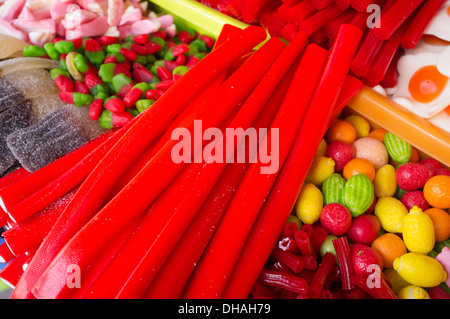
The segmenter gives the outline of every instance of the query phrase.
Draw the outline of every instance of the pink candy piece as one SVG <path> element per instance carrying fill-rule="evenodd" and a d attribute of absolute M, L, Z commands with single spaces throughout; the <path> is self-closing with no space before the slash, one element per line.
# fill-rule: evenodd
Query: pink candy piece
<path fill-rule="evenodd" d="M 124 8 L 123 7 L 123 1 L 121 0 L 108 0 L 108 10 L 107 8 L 108 24 L 111 26 L 115 26 L 119 25 L 123 12 Z"/>
<path fill-rule="evenodd" d="M 17 18 L 24 7 L 25 3 L 25 0 L 6 0 L 0 8 L 0 19 L 3 19 L 7 21 L 10 21 Z"/>
<path fill-rule="evenodd" d="M 71 40 L 86 37 L 92 37 L 101 36 L 107 31 L 108 27 L 107 18 L 103 16 L 101 16 L 76 28 L 72 29 L 66 29 L 66 39 Z"/>
<path fill-rule="evenodd" d="M 447 273 L 447 277 L 445 281 L 445 282 L 449 287 L 450 285 L 450 248 L 448 247 L 444 247 L 442 250 L 435 258 L 443 267 L 444 269 Z"/>
<path fill-rule="evenodd" d="M 128 23 L 133 23 L 142 19 L 142 11 L 140 8 L 136 8 L 132 6 L 129 6 L 125 11 L 122 16 L 120 20 L 119 25 L 124 25 Z"/>
<path fill-rule="evenodd" d="M 47 0 L 48 1 L 36 0 L 27 0 L 25 5 L 33 14 L 33 15 L 37 21 L 38 20 L 46 19 L 50 18 L 50 10 L 53 5 L 53 1 Z"/>
<path fill-rule="evenodd" d="M 108 6 L 108 0 L 77 0 L 78 4 L 80 5 L 82 9 L 88 10 L 99 15 L 105 15 L 107 14 Z"/>
<path fill-rule="evenodd" d="M 18 19 L 25 20 L 37 20 L 33 13 L 28 7 L 24 7 L 19 16 Z"/>
<path fill-rule="evenodd" d="M 25 41 L 28 41 L 28 37 L 27 34 L 26 34 L 20 30 L 16 29 L 15 27 L 11 25 L 11 23 L 5 20 L 1 19 L 0 20 L 0 32 L 1 34 L 5 34 Z"/>
<path fill-rule="evenodd" d="M 160 22 L 161 25 L 160 26 L 161 29 L 165 29 L 169 27 L 174 23 L 174 19 L 172 15 L 166 14 L 165 15 L 159 16 L 155 18 L 154 19 Z"/>
<path fill-rule="evenodd" d="M 53 6 L 51 7 L 50 12 L 51 18 L 58 21 L 65 18 L 65 14 L 67 13 L 67 10 L 70 5 L 76 5 L 76 1 L 72 0 L 56 0 Z"/>
<path fill-rule="evenodd" d="M 11 21 L 11 24 L 16 28 L 26 33 L 33 32 L 46 32 L 55 34 L 56 30 L 56 22 L 52 19 L 47 19 L 30 21 L 18 19 Z"/>
<path fill-rule="evenodd" d="M 65 18 L 62 22 L 66 29 L 73 29 L 78 27 L 97 18 L 98 17 L 96 14 L 86 10 L 82 9 L 79 9 L 66 13 Z"/>
<path fill-rule="evenodd" d="M 134 22 L 131 26 L 131 30 L 133 34 L 146 34 L 155 32 L 159 30 L 160 26 L 156 23 L 155 22 L 148 19 L 138 21 Z"/>

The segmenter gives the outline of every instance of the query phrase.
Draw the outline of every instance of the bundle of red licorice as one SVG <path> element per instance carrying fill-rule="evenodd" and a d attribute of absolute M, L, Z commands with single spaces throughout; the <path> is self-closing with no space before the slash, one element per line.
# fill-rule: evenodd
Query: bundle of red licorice
<path fill-rule="evenodd" d="M 361 29 L 365 33 L 357 54 L 351 66 L 351 72 L 367 85 L 372 87 L 380 84 L 386 88 L 394 87 L 397 82 L 397 62 L 404 49 L 412 49 L 417 45 L 427 26 L 440 7 L 444 4 L 445 0 L 287 0 L 200 0 L 205 4 L 235 18 L 251 24 L 259 24 L 266 28 L 271 35 L 281 37 L 290 41 L 294 35 L 301 31 L 306 32 L 311 42 L 315 43 L 327 48 L 333 45 L 340 25 L 344 23 L 353 25 Z"/>
<path fill-rule="evenodd" d="M 362 89 L 363 83 L 348 73 L 362 37 L 361 29 L 343 23 L 338 32 L 333 46 L 328 50 L 309 42 L 306 32 L 299 32 L 287 45 L 276 36 L 266 41 L 266 30 L 257 26 L 250 26 L 243 30 L 226 25 L 211 52 L 174 84 L 149 108 L 124 127 L 111 130 L 71 153 L 32 173 L 19 169 L 0 180 L 0 197 L 4 213 L 2 217 L 8 228 L 4 235 L 6 243 L 0 246 L 0 256 L 10 263 L 0 272 L 0 277 L 15 287 L 11 298 L 247 298 L 275 245 L 299 193 L 318 146 L 332 119 Z M 253 161 L 215 161 L 208 157 L 197 160 L 199 155 L 219 141 L 192 143 L 191 161 L 176 161 L 173 157 L 174 147 L 180 142 L 171 136 L 182 129 L 194 135 L 200 120 L 204 135 L 209 128 L 220 128 L 226 141 L 229 129 L 268 128 L 268 133 L 258 147 L 276 146 L 278 169 L 266 173 L 263 169 L 267 163 L 260 159 Z M 251 148 L 242 136 L 235 144 L 232 155 Z"/>

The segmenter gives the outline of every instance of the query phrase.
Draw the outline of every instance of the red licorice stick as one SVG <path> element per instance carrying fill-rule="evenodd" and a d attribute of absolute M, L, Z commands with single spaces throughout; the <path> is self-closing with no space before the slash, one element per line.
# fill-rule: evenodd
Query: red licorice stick
<path fill-rule="evenodd" d="M 167 217 L 167 209 L 163 209 L 158 213 L 156 211 L 152 212 L 148 228 L 156 228 L 155 240 L 150 248 L 145 254 L 145 258 L 139 262 L 139 267 L 134 270 L 133 274 L 117 296 L 121 298 L 135 298 L 140 296 L 139 290 L 146 289 L 153 279 L 156 271 L 161 267 L 161 263 L 165 261 L 179 238 L 175 234 L 182 234 L 185 230 L 215 184 L 225 168 L 225 163 L 212 163 L 206 158 L 207 164 L 203 166 L 200 174 L 187 192 L 181 205 L 174 209 L 175 214 L 171 217 L 172 221 L 168 224 L 164 221 Z M 281 54 L 260 82 L 229 125 L 228 128 L 246 128 L 251 125 L 266 102 L 298 55 L 302 50 L 307 41 L 306 35 L 299 35 Z M 143 231 L 143 236 L 151 237 L 151 229 Z M 158 221 L 158 214 L 163 216 L 162 223 Z M 222 139 L 227 141 L 228 131 Z M 254 56 L 258 55 L 259 49 Z M 241 144 L 238 139 L 237 145 Z M 161 233 L 160 229 L 165 229 Z"/>
<path fill-rule="evenodd" d="M 289 222 L 285 224 L 281 233 L 281 236 L 284 237 L 288 237 L 293 238 L 295 234 L 295 232 L 299 230 L 299 228 L 297 224 L 293 222 Z"/>
<path fill-rule="evenodd" d="M 334 1 L 336 0 L 309 0 L 313 6 L 316 10 L 321 10 L 330 5 L 336 2 Z"/>
<path fill-rule="evenodd" d="M 0 246 L 0 262 L 3 263 L 7 263 L 14 259 L 16 255 L 14 254 L 6 243 L 2 243 Z"/>
<path fill-rule="evenodd" d="M 26 219 L 22 222 L 5 231 L 2 235 L 13 253 L 17 255 L 36 249 L 37 249 L 53 226 L 70 200 L 74 197 L 75 191 L 73 191 L 59 199 L 41 211 Z"/>
<path fill-rule="evenodd" d="M 304 269 L 313 271 L 317 269 L 317 260 L 314 256 L 308 255 L 310 256 L 299 255 L 299 258 L 303 261 L 304 265 Z"/>
<path fill-rule="evenodd" d="M 343 11 L 334 5 L 330 5 L 324 9 L 317 12 L 299 24 L 299 30 L 306 32 L 309 35 L 313 34 L 316 31 L 323 27 L 331 20 L 342 14 Z"/>
<path fill-rule="evenodd" d="M 21 167 L 0 178 L 0 189 L 2 189 L 17 182 L 25 177 L 30 174 L 25 168 Z"/>
<path fill-rule="evenodd" d="M 206 297 L 215 298 L 220 297 L 230 274 L 260 209 L 278 173 L 266 174 L 261 174 L 262 162 L 257 162 L 252 164 L 238 189 L 210 243 L 199 262 L 185 294 L 185 298 L 193 298 Z M 271 129 L 279 128 L 279 165 L 282 166 L 285 158 L 299 127 L 322 73 L 327 57 L 327 51 L 311 43 L 306 49 L 290 87 L 277 115 L 272 124 Z M 270 132 L 264 142 L 270 145 Z M 297 89 L 302 87 L 301 96 Z M 242 211 L 247 213 L 243 216 Z M 308 77 L 303 76 L 308 73 Z"/>
<path fill-rule="evenodd" d="M 273 250 L 272 253 L 272 257 L 273 257 L 278 261 L 285 265 L 295 273 L 297 273 L 301 272 L 304 268 L 304 264 L 303 260 L 293 253 L 289 251 L 285 251 L 276 246 Z"/>
<path fill-rule="evenodd" d="M 352 8 L 359 12 L 366 12 L 369 5 L 374 3 L 377 1 L 375 0 L 352 0 L 351 3 Z"/>
<path fill-rule="evenodd" d="M 309 285 L 309 294 L 311 298 L 318 299 L 321 295 L 324 285 L 329 275 L 335 264 L 335 257 L 331 252 L 326 252 L 323 257 L 316 272 L 315 272 L 313 277 Z"/>
<path fill-rule="evenodd" d="M 0 197 L 3 202 L 3 205 L 7 208 L 16 204 L 23 200 L 60 176 L 68 171 L 72 167 L 74 166 L 105 141 L 114 133 L 114 130 L 110 130 L 73 151 L 34 172 L 23 175 L 19 181 L 0 190 Z M 12 173 L 21 175 L 24 169 Z"/>
<path fill-rule="evenodd" d="M 332 240 L 333 247 L 335 248 L 336 254 L 341 275 L 342 290 L 350 290 L 354 288 L 354 284 L 352 281 L 352 277 L 354 273 L 352 260 L 351 259 L 350 248 L 346 237 L 344 236 L 337 239 Z"/>
<path fill-rule="evenodd" d="M 399 48 L 401 40 L 406 30 L 406 25 L 402 25 L 387 41 L 386 39 L 383 44 L 373 62 L 370 67 L 369 71 L 365 77 L 366 83 L 372 87 L 379 84 L 385 76 L 389 67 L 393 60 L 395 55 Z"/>
<path fill-rule="evenodd" d="M 247 23 L 251 23 L 252 22 L 259 17 L 261 12 L 268 6 L 271 5 L 272 1 L 270 0 L 248 0 L 243 3 L 240 9 L 242 10 L 240 12 L 243 22 Z"/>
<path fill-rule="evenodd" d="M 324 74 L 315 94 L 293 146 L 280 174 L 267 199 L 250 234 L 238 260 L 223 295 L 228 298 L 245 298 L 250 291 L 253 284 L 256 280 L 258 272 L 262 270 L 271 250 L 279 235 L 295 203 L 308 170 L 321 140 L 326 131 L 329 120 L 325 114 L 330 114 L 330 110 L 334 108 L 343 84 L 347 76 L 351 62 L 360 42 L 362 31 L 354 26 L 343 25 L 330 52 L 330 56 Z"/>
<path fill-rule="evenodd" d="M 213 189 L 190 225 L 149 288 L 145 294 L 145 298 L 178 298 L 185 284 L 206 247 L 229 204 L 237 188 L 248 169 L 250 164 L 247 160 L 245 163 L 232 163 L 227 166 Z M 285 76 L 267 103 L 262 112 L 253 125 L 256 129 L 269 127 L 287 90 L 294 75 L 295 68 L 291 68 L 290 72 Z"/>
<path fill-rule="evenodd" d="M 395 54 L 383 79 L 380 83 L 381 86 L 385 88 L 392 88 L 396 86 L 398 82 L 398 73 L 399 75 L 397 68 L 398 61 L 402 55 L 403 54 L 403 50 L 399 47 L 397 51 Z"/>
<path fill-rule="evenodd" d="M 301 278 L 297 276 L 288 274 L 283 272 L 266 269 L 264 269 L 259 276 L 259 280 L 264 284 L 268 286 L 277 287 L 300 294 L 308 293 L 308 284 L 305 279 Z"/>
<path fill-rule="evenodd" d="M 328 232 L 321 226 L 316 223 L 315 223 L 313 227 L 313 232 L 310 237 L 311 243 L 316 254 L 318 254 L 323 243 L 327 237 L 328 236 Z"/>
<path fill-rule="evenodd" d="M 351 75 L 347 75 L 344 85 L 335 106 L 333 111 L 332 116 L 329 120 L 328 128 L 330 126 L 332 121 L 355 96 L 363 89 L 364 85 L 362 81 L 355 77 Z"/>
<path fill-rule="evenodd" d="M 375 28 L 373 28 L 368 31 L 357 52 L 352 62 L 351 69 L 356 76 L 363 77 L 367 74 L 374 59 L 382 46 L 384 41 L 379 38 L 375 36 L 374 32 Z"/>
<path fill-rule="evenodd" d="M 37 256 L 41 250 L 40 264 L 33 265 L 33 260 L 13 293 L 11 297 L 27 296 L 35 282 L 42 273 L 59 250 L 76 231 L 100 209 L 115 183 L 135 160 L 188 103 L 218 76 L 244 54 L 266 38 L 267 34 L 262 28 L 250 26 L 238 33 L 223 45 L 210 53 L 180 79 L 148 110 L 133 121 L 128 132 L 110 151 L 97 166 L 80 187 L 79 191 L 65 211 L 67 213 L 64 220 L 71 224 L 71 227 L 56 227 L 60 231 L 48 236 L 48 242 L 38 250 Z M 81 211 L 78 207 L 84 207 Z"/>
<path fill-rule="evenodd" d="M 0 277 L 6 284 L 12 288 L 14 288 L 22 275 L 24 271 L 23 266 L 30 258 L 31 257 L 26 254 L 21 254 L 9 262 L 0 272 Z"/>
<path fill-rule="evenodd" d="M 373 29 L 375 36 L 383 40 L 389 39 L 394 33 L 421 4 L 425 0 L 398 0 L 389 8 L 383 8 L 381 12 L 380 21 L 380 28 Z"/>
<path fill-rule="evenodd" d="M 295 233 L 294 237 L 301 254 L 307 256 L 314 256 L 316 255 L 314 250 L 310 239 L 307 233 L 303 230 L 299 230 Z"/>
<path fill-rule="evenodd" d="M 121 257 L 117 255 L 117 253 L 130 237 L 133 232 L 138 224 L 138 220 L 137 222 L 132 223 L 126 228 L 115 238 L 103 248 L 101 253 L 92 261 L 88 271 L 81 276 L 81 283 L 79 288 L 73 289 L 73 293 L 70 295 L 70 299 L 90 299 L 89 290 L 95 281 L 111 262 L 114 258 Z"/>
<path fill-rule="evenodd" d="M 336 7 L 337 7 L 342 10 L 348 9 L 351 5 L 351 0 L 338 0 L 334 1 L 336 2 Z"/>
<path fill-rule="evenodd" d="M 108 138 L 102 142 L 92 151 L 71 167 L 68 167 L 66 172 L 64 172 L 48 183 L 43 185 L 38 189 L 23 200 L 14 205 L 8 207 L 8 215 L 14 222 L 19 223 L 43 209 L 72 190 L 87 177 L 95 166 L 101 159 L 120 138 L 123 134 L 120 130 L 112 134 L 108 134 Z M 32 178 L 33 174 L 30 174 L 28 177 Z M 17 186 L 15 184 L 11 186 Z"/>
<path fill-rule="evenodd" d="M 171 149 L 179 142 L 170 139 L 155 156 L 135 177 L 131 182 L 108 203 L 97 214 L 83 229 L 75 235 L 53 260 L 36 284 L 33 289 L 33 294 L 46 298 L 54 298 L 63 296 L 67 291 L 66 276 L 55 277 L 53 273 L 63 274 L 60 269 L 66 269 L 68 264 L 76 264 L 82 269 L 88 266 L 89 262 L 101 248 L 102 243 L 106 242 L 113 238 L 121 228 L 140 215 L 164 189 L 183 167 L 185 163 L 176 163 L 172 158 Z M 205 127 L 216 127 L 222 123 L 243 98 L 247 96 L 256 85 L 285 46 L 279 39 L 271 38 L 218 89 L 219 93 L 206 103 L 198 119 L 202 120 Z M 194 131 L 194 123 L 195 117 L 190 116 L 187 120 L 186 125 L 190 132 Z M 237 86 L 241 90 L 232 90 Z M 210 105 L 217 105 L 213 110 Z M 212 52 L 217 52 L 222 46 Z M 128 214 L 121 214 L 126 210 Z M 198 148 L 194 144 L 194 150 Z"/>
<path fill-rule="evenodd" d="M 301 23 L 302 22 L 310 17 L 317 12 L 309 1 L 300 1 L 299 3 L 294 5 L 289 8 L 289 17 L 291 21 L 297 24 Z"/>
<path fill-rule="evenodd" d="M 324 28 L 324 31 L 328 38 L 332 41 L 335 39 L 339 30 L 340 25 L 343 24 L 350 23 L 350 21 L 354 18 L 357 13 L 354 10 L 348 9 L 326 24 Z"/>
<path fill-rule="evenodd" d="M 357 287 L 351 291 L 347 294 L 346 299 L 359 299 L 357 300 L 366 299 L 370 299 L 371 297 L 367 292 L 362 289 L 358 287 Z"/>
<path fill-rule="evenodd" d="M 407 30 L 402 39 L 401 44 L 404 49 L 412 49 L 416 47 L 426 28 L 431 20 L 439 10 L 445 2 L 445 0 L 427 0 L 420 8 L 417 14 L 411 22 Z"/>
<path fill-rule="evenodd" d="M 358 287 L 364 290 L 364 291 L 375 299 L 399 299 L 383 278 L 379 278 L 379 282 L 371 282 L 369 287 L 368 281 L 369 282 L 372 280 L 368 276 L 362 275 L 353 275 L 351 278 L 351 282 Z"/>
<path fill-rule="evenodd" d="M 309 38 L 311 43 L 312 43 L 316 44 L 325 48 L 328 43 L 328 37 L 325 32 L 325 28 L 323 27 L 311 34 Z"/>

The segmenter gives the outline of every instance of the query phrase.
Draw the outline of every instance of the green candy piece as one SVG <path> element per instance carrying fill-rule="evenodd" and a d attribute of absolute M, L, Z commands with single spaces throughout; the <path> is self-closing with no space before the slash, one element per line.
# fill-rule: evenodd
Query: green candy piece
<path fill-rule="evenodd" d="M 85 55 L 88 60 L 93 64 L 102 64 L 105 58 L 105 53 L 102 49 L 101 51 L 94 51 L 96 52 L 89 51 L 85 51 Z"/>
<path fill-rule="evenodd" d="M 98 120 L 101 127 L 105 128 L 106 129 L 111 129 L 113 128 L 112 119 L 112 112 L 108 110 L 103 110 Z"/>
<path fill-rule="evenodd" d="M 24 57 L 42 57 L 46 55 L 47 54 L 44 48 L 34 45 L 29 45 L 24 47 L 23 52 L 22 52 Z"/>
<path fill-rule="evenodd" d="M 103 82 L 107 83 L 111 83 L 114 76 L 114 69 L 116 65 L 117 64 L 111 63 L 107 63 L 101 65 L 98 73 Z"/>
<path fill-rule="evenodd" d="M 398 186 L 395 193 L 395 197 L 400 200 L 401 200 L 401 199 L 405 193 L 406 193 L 408 192 L 404 190 L 399 187 Z"/>
<path fill-rule="evenodd" d="M 206 44 L 203 40 L 199 39 L 195 39 L 195 40 L 191 42 L 191 45 L 197 47 L 199 53 L 200 52 L 206 52 L 208 49 Z"/>
<path fill-rule="evenodd" d="M 51 43 L 47 43 L 44 45 L 44 49 L 49 57 L 54 60 L 59 60 L 61 56 L 61 53 L 58 52 L 55 47 L 53 43 L 49 42 Z"/>
<path fill-rule="evenodd" d="M 64 40 L 61 40 L 55 43 L 55 49 L 60 53 L 68 54 L 69 53 L 75 50 L 75 46 L 73 42 Z"/>
<path fill-rule="evenodd" d="M 126 111 L 132 115 L 133 117 L 133 118 L 139 115 L 140 113 L 137 109 L 133 108 L 126 108 Z"/>
<path fill-rule="evenodd" d="M 337 203 L 342 204 L 342 195 L 343 191 L 346 181 L 340 174 L 334 173 L 325 180 L 322 185 L 322 190 L 324 202 L 324 206 L 332 203 Z"/>
<path fill-rule="evenodd" d="M 133 89 L 136 88 L 140 90 L 144 93 L 148 90 L 149 90 L 149 85 L 147 83 L 143 82 L 139 83 L 133 86 Z"/>
<path fill-rule="evenodd" d="M 99 84 L 89 89 L 90 93 L 95 96 L 99 95 L 100 94 L 104 94 L 106 97 L 109 93 L 109 89 L 107 85 L 105 85 Z"/>
<path fill-rule="evenodd" d="M 141 99 L 143 100 L 138 100 L 136 103 L 136 109 L 141 113 L 147 109 L 155 102 L 154 100 L 146 99 Z"/>
<path fill-rule="evenodd" d="M 70 76 L 69 72 L 60 68 L 55 68 L 50 71 L 51 78 L 54 80 L 59 76 L 62 75 L 67 77 L 70 78 Z"/>
<path fill-rule="evenodd" d="M 73 60 L 75 66 L 78 71 L 84 74 L 85 73 L 89 70 L 89 67 L 86 59 L 82 54 L 78 53 L 79 54 L 76 54 Z"/>
<path fill-rule="evenodd" d="M 348 179 L 344 186 L 342 196 L 342 204 L 348 208 L 352 216 L 356 217 L 362 214 L 372 205 L 374 198 L 374 188 L 372 182 L 366 174 L 359 174 L 355 175 Z"/>
<path fill-rule="evenodd" d="M 66 71 L 68 71 L 67 65 L 66 63 L 66 59 L 60 59 L 59 64 L 60 68 Z"/>
<path fill-rule="evenodd" d="M 76 106 L 83 106 L 91 104 L 93 100 L 93 98 L 91 95 L 87 94 L 80 93 L 78 92 L 74 92 L 73 95 L 73 102 L 75 105 Z"/>
<path fill-rule="evenodd" d="M 412 146 L 408 143 L 390 132 L 387 132 L 385 135 L 384 142 L 389 155 L 393 160 L 403 164 L 408 162 L 412 155 Z"/>
<path fill-rule="evenodd" d="M 137 57 L 135 61 L 133 62 L 138 63 L 142 65 L 145 65 L 147 62 L 147 57 L 144 55 L 137 55 Z"/>
<path fill-rule="evenodd" d="M 157 76 L 157 68 L 160 66 L 165 67 L 165 60 L 159 60 L 155 61 L 150 69 L 151 72 L 156 76 Z"/>
<path fill-rule="evenodd" d="M 119 53 L 119 52 L 122 47 L 120 44 L 111 44 L 106 47 L 106 52 L 111 53 Z"/>
<path fill-rule="evenodd" d="M 122 73 L 119 73 L 112 78 L 112 82 L 111 82 L 115 92 L 118 93 L 119 93 L 121 89 L 125 86 L 131 84 L 129 83 L 133 83 L 131 79 Z"/>

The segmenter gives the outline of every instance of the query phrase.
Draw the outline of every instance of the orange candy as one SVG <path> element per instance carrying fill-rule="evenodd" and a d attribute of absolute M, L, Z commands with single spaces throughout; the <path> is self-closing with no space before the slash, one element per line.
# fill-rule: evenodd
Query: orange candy
<path fill-rule="evenodd" d="M 371 137 L 375 138 L 379 140 L 384 143 L 384 138 L 387 132 L 387 130 L 382 128 L 378 128 L 371 131 L 368 136 Z"/>
<path fill-rule="evenodd" d="M 332 124 L 329 129 L 327 133 L 327 139 L 329 143 L 333 142 L 334 141 L 341 141 L 346 143 L 351 144 L 356 140 L 357 136 L 357 132 L 354 126 L 348 122 L 346 121 L 339 120 Z"/>
<path fill-rule="evenodd" d="M 450 237 L 450 214 L 443 210 L 438 208 L 431 208 L 424 211 L 424 213 L 428 215 L 431 219 L 433 223 L 435 232 L 435 241 L 438 242 L 444 241 Z"/>
<path fill-rule="evenodd" d="M 372 163 L 369 161 L 365 159 L 359 158 L 355 158 L 351 160 L 345 165 L 345 166 L 343 170 L 343 175 L 346 180 L 355 175 L 357 175 L 363 173 L 367 175 L 371 181 L 373 181 L 375 177 L 375 169 Z"/>
<path fill-rule="evenodd" d="M 424 186 L 423 191 L 425 198 L 430 205 L 437 208 L 445 209 L 450 208 L 450 176 L 442 175 L 436 175 L 431 178 L 426 182 Z"/>
<path fill-rule="evenodd" d="M 400 257 L 407 252 L 406 246 L 401 238 L 397 235 L 393 233 L 385 233 L 374 240 L 371 245 L 371 248 L 378 252 L 381 256 L 383 260 L 384 267 L 389 268 L 393 268 L 393 263 L 396 258 Z"/>

